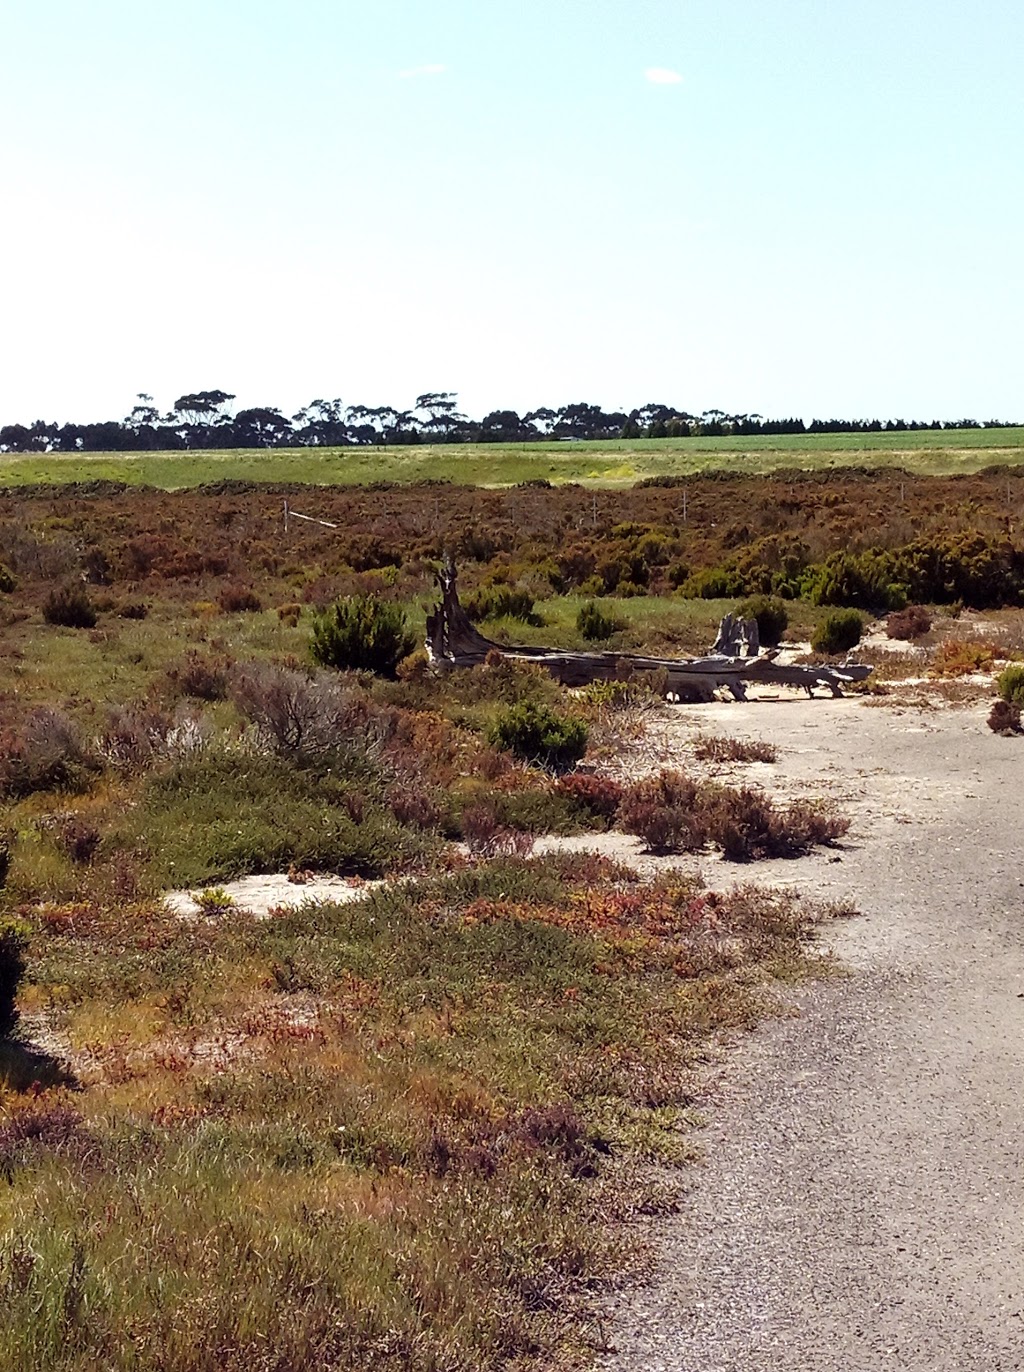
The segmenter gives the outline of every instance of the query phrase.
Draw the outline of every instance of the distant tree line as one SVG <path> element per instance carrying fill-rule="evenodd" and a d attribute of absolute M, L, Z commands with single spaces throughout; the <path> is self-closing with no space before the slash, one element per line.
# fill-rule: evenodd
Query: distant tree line
<path fill-rule="evenodd" d="M 495 410 L 477 420 L 460 413 L 455 392 L 420 394 L 411 410 L 345 404 L 339 399 L 315 399 L 289 418 L 273 406 L 230 411 L 234 396 L 219 389 L 181 395 L 163 415 L 148 394 L 138 394 L 136 404 L 124 419 L 88 424 L 35 422 L 31 425 L 11 424 L 0 427 L 0 452 L 32 452 L 181 451 L 216 448 L 259 448 L 554 441 L 906 431 L 948 428 L 1011 427 L 1003 421 L 962 419 L 957 421 L 839 420 L 767 419 L 758 414 L 730 414 L 714 408 L 695 415 L 664 404 L 649 404 L 628 412 L 603 410 L 599 405 L 580 402 L 554 409 L 540 408 L 520 416 L 515 410 Z"/>

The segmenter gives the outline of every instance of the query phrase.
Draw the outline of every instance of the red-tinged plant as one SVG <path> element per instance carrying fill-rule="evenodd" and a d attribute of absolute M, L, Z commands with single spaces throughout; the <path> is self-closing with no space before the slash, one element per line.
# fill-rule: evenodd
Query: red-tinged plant
<path fill-rule="evenodd" d="M 658 775 L 636 783 L 626 790 L 619 809 L 619 824 L 625 832 L 642 837 L 653 852 L 697 851 L 704 846 L 707 836 L 705 821 L 698 802 L 698 788 L 690 778 L 678 771 L 663 771 Z"/>

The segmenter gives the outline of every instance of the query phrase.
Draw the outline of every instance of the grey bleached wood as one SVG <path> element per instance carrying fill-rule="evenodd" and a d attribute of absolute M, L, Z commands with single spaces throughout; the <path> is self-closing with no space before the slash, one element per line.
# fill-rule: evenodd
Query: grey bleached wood
<path fill-rule="evenodd" d="M 665 699 L 710 701 L 717 689 L 725 687 L 736 699 L 744 699 L 749 683 L 803 687 L 811 696 L 814 686 L 824 686 L 836 697 L 843 694 L 841 685 L 864 680 L 873 668 L 864 665 L 818 666 L 786 665 L 776 662 L 777 650 L 758 652 L 757 626 L 728 616 L 722 621 L 715 647 L 725 646 L 731 650 L 693 659 L 664 659 L 638 654 L 603 651 L 578 652 L 521 646 L 501 646 L 486 638 L 474 627 L 458 597 L 456 565 L 447 558 L 438 579 L 442 599 L 426 620 L 426 649 L 433 663 L 442 668 L 467 667 L 483 663 L 491 652 L 512 660 L 536 662 L 566 686 L 581 686 L 600 680 L 624 680 L 638 673 L 647 674 Z M 735 651 L 742 646 L 749 656 Z"/>

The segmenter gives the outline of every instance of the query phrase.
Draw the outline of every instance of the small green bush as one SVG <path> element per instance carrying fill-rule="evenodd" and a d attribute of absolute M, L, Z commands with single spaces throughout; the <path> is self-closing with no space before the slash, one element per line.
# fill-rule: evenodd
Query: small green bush
<path fill-rule="evenodd" d="M 51 625 L 76 628 L 94 628 L 97 621 L 96 611 L 84 587 L 80 584 L 72 583 L 52 590 L 44 602 L 42 613 L 45 621 Z"/>
<path fill-rule="evenodd" d="M 740 618 L 757 621 L 760 644 L 767 647 L 777 646 L 789 624 L 789 618 L 785 604 L 779 597 L 759 595 L 752 597 L 740 605 L 736 612 Z"/>
<path fill-rule="evenodd" d="M 521 702 L 501 712 L 489 732 L 488 740 L 493 746 L 509 752 L 525 761 L 537 763 L 556 772 L 568 770 L 585 755 L 589 732 L 583 720 L 560 714 L 542 705 L 531 702 Z"/>
<path fill-rule="evenodd" d="M 415 639 L 409 630 L 405 612 L 401 605 L 369 595 L 340 598 L 314 619 L 310 649 L 314 662 L 318 665 L 339 670 L 366 670 L 385 677 L 395 677 L 397 664 L 414 649 Z"/>
<path fill-rule="evenodd" d="M 828 614 L 818 627 L 811 641 L 812 650 L 819 653 L 833 654 L 848 651 L 858 644 L 862 635 L 864 624 L 863 617 L 855 610 L 843 610 Z"/>
<path fill-rule="evenodd" d="M 8 1036 L 17 1025 L 18 1015 L 15 1000 L 19 984 L 25 969 L 24 955 L 30 932 L 29 926 L 22 921 L 0 917 L 0 1038 Z"/>
<path fill-rule="evenodd" d="M 534 597 L 527 591 L 521 588 L 504 584 L 495 584 L 482 587 L 464 601 L 464 608 L 469 618 L 475 622 L 505 618 L 511 618 L 530 624 L 534 619 Z"/>
<path fill-rule="evenodd" d="M 619 626 L 614 619 L 607 615 L 592 600 L 585 603 L 578 612 L 576 622 L 577 630 L 586 641 L 596 642 L 607 640 L 616 632 Z"/>
<path fill-rule="evenodd" d="M 999 675 L 996 683 L 998 692 L 1001 699 L 1009 703 L 1020 705 L 1024 705 L 1024 665 L 1016 664 L 1010 664 Z"/>

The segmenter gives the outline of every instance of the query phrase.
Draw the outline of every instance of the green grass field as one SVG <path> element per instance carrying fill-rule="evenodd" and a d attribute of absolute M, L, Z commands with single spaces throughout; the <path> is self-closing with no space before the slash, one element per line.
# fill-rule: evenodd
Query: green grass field
<path fill-rule="evenodd" d="M 0 486 L 108 480 L 172 489 L 225 480 L 352 485 L 378 481 L 409 483 L 428 480 L 448 480 L 462 484 L 500 486 L 540 479 L 611 486 L 628 485 L 648 476 L 695 474 L 710 470 L 739 474 L 764 474 L 786 469 L 824 470 L 849 467 L 898 468 L 924 475 L 971 473 L 992 465 L 1015 465 L 1024 462 L 1024 428 L 950 430 L 848 435 L 815 435 L 539 443 L 326 449 L 200 450 L 184 453 L 58 455 L 0 454 Z"/>

